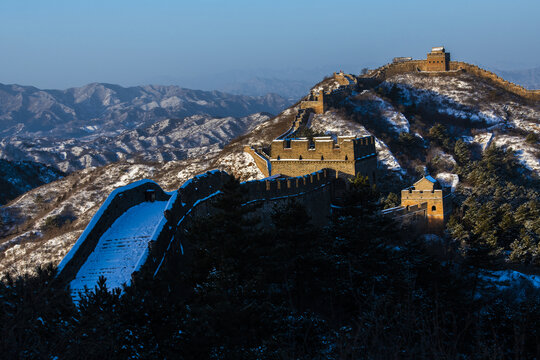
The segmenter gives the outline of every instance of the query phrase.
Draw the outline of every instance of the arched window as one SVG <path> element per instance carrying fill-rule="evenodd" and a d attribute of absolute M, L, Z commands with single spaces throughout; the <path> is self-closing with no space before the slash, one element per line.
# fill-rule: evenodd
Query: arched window
<path fill-rule="evenodd" d="M 431 209 L 432 211 L 436 211 L 436 207 L 434 204 Z"/>
<path fill-rule="evenodd" d="M 345 159 L 347 162 L 348 158 L 348 155 L 345 155 Z"/>
<path fill-rule="evenodd" d="M 301 154 L 299 157 L 299 160 L 302 160 L 303 159 Z"/>
<path fill-rule="evenodd" d="M 322 154 L 321 156 L 321 160 L 324 160 L 324 156 Z"/>
<path fill-rule="evenodd" d="M 280 160 L 280 156 L 278 154 L 277 160 Z"/>

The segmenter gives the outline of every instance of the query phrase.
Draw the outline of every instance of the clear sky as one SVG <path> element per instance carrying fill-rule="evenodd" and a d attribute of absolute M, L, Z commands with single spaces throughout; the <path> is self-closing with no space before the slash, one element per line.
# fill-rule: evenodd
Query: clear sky
<path fill-rule="evenodd" d="M 365 66 L 375 67 L 388 62 L 395 56 L 411 56 L 422 59 L 431 46 L 444 45 L 454 58 L 491 68 L 506 69 L 522 69 L 540 66 L 540 0 L 465 0 L 444 1 L 400 0 L 349 1 L 345 0 L 267 0 L 192 0 L 0 0 L 0 83 L 14 83 L 49 88 L 64 88 L 92 82 L 106 82 L 127 85 L 173 82 L 206 74 L 230 74 L 240 71 L 269 74 L 294 73 L 294 69 L 308 70 L 322 67 L 356 69 Z"/>

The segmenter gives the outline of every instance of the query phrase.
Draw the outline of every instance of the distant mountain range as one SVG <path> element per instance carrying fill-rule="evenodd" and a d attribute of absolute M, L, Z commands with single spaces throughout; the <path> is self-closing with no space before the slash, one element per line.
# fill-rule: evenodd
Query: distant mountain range
<path fill-rule="evenodd" d="M 82 87 L 63 90 L 42 90 L 31 86 L 9 85 L 0 84 L 0 136 L 4 137 L 13 135 L 28 137 L 45 136 L 59 138 L 82 138 L 103 135 L 112 136 L 117 135 L 124 131 L 150 125 L 161 120 L 201 114 L 217 117 L 231 116 L 240 117 L 261 112 L 276 114 L 292 103 L 278 95 L 270 94 L 258 97 L 234 95 L 217 91 L 207 91 L 193 90 L 172 86 L 159 86 L 153 85 L 129 87 L 125 88 L 118 85 L 99 83 L 92 83 Z"/>
<path fill-rule="evenodd" d="M 90 167 L 103 166 L 113 162 L 135 160 L 149 162 L 166 162 L 211 154 L 219 150 L 230 141 L 271 118 L 271 114 L 263 113 L 259 113 L 243 117 L 213 117 L 206 115 L 195 115 L 179 119 L 167 119 L 156 122 L 147 127 L 142 126 L 132 130 L 127 130 L 118 135 L 112 136 L 99 136 L 89 139 L 69 139 L 63 140 L 42 136 L 31 139 L 12 136 L 0 139 L 0 158 L 14 161 L 23 160 L 37 162 L 50 165 L 65 172 L 70 172 Z"/>
<path fill-rule="evenodd" d="M 528 89 L 540 89 L 540 67 L 535 67 L 537 68 L 522 70 L 510 70 L 508 71 L 498 70 L 493 71 L 498 74 L 503 78 L 514 83 L 522 86 Z"/>
<path fill-rule="evenodd" d="M 272 78 L 253 77 L 239 82 L 231 82 L 221 88 L 224 91 L 232 94 L 236 94 L 240 95 L 245 94 L 253 96 L 262 96 L 269 93 L 279 94 L 279 95 L 292 101 L 296 101 L 307 94 L 313 83 L 313 81 L 300 80 L 287 80 Z"/>

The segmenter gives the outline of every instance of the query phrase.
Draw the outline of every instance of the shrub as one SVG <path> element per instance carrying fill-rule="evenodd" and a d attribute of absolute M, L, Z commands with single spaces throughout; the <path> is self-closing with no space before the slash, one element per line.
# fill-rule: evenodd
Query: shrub
<path fill-rule="evenodd" d="M 536 144 L 540 140 L 537 134 L 532 132 L 528 134 L 525 139 L 526 143 L 531 144 Z"/>

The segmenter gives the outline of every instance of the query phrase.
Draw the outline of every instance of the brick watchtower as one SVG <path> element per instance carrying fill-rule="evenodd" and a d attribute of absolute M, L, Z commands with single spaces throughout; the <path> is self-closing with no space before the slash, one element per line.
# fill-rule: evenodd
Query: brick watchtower
<path fill-rule="evenodd" d="M 450 57 L 450 53 L 445 52 L 444 47 L 433 47 L 430 53 L 427 54 L 426 67 L 426 71 L 448 71 L 449 69 Z"/>
<path fill-rule="evenodd" d="M 428 175 L 419 180 L 412 186 L 401 191 L 401 206 L 406 207 L 427 203 L 427 212 L 428 228 L 432 230 L 440 230 L 444 229 L 444 225 L 451 211 L 451 202 L 449 197 L 451 195 L 448 189 L 443 189 L 439 182 L 435 179 Z"/>

